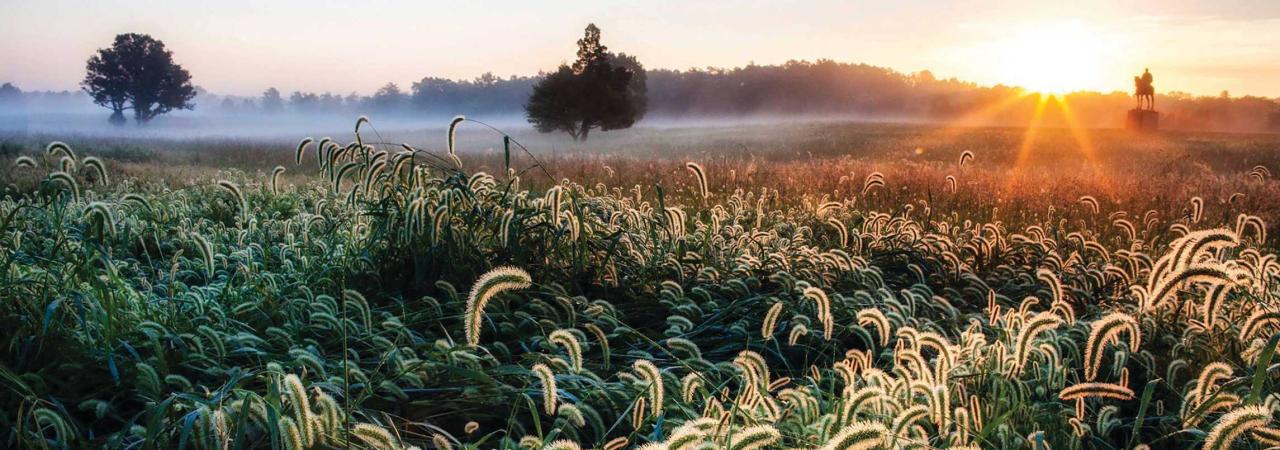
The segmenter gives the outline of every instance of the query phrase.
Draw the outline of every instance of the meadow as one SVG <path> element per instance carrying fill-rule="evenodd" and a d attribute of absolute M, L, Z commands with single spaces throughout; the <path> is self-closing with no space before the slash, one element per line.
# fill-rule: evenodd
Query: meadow
<path fill-rule="evenodd" d="M 651 128 L 602 133 L 582 146 L 516 129 L 509 135 L 465 119 L 437 129 L 385 133 L 363 118 L 350 130 L 303 139 L 142 139 L 42 136 L 0 139 L 0 336 L 5 344 L 0 362 L 0 437 L 9 448 L 54 448 L 696 449 L 1265 448 L 1280 446 L 1280 263 L 1277 259 L 1280 135 L 1180 134 L 1135 135 L 1113 130 L 970 128 L 830 122 Z"/>

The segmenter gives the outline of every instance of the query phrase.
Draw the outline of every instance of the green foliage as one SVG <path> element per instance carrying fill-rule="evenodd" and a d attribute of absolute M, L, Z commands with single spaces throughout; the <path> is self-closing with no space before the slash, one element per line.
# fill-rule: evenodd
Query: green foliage
<path fill-rule="evenodd" d="M 522 190 L 517 170 L 491 175 L 411 148 L 368 145 L 358 135 L 352 145 L 305 141 L 286 156 L 300 167 L 251 176 L 231 171 L 189 189 L 136 183 L 112 170 L 112 159 L 78 155 L 62 143 L 13 170 L 35 174 L 0 201 L 0 385 L 0 438 L 18 447 L 209 448 L 610 448 L 660 446 L 667 448 L 1105 448 L 1273 446 L 1280 381 L 1274 371 L 1280 267 L 1256 216 L 1214 224 L 1214 216 L 1145 219 L 1121 228 L 1090 205 L 1020 215 L 1018 229 L 979 210 L 938 212 L 922 201 L 886 214 L 851 200 L 814 199 L 707 184 L 722 175 L 693 163 L 686 194 L 561 180 L 550 189 Z M 878 172 L 848 183 L 858 195 L 894 190 L 894 179 Z M 314 175 L 293 185 L 294 173 Z"/>

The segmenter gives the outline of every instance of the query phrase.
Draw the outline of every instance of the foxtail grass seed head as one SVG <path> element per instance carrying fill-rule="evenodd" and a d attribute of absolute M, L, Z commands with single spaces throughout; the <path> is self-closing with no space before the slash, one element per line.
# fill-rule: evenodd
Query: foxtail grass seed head
<path fill-rule="evenodd" d="M 765 314 L 761 329 L 762 337 L 766 340 L 772 339 L 777 323 L 779 317 L 783 309 L 783 304 L 780 302 L 775 302 Z"/>
<path fill-rule="evenodd" d="M 576 335 L 566 330 L 555 330 L 549 337 L 549 341 L 564 350 L 569 356 L 574 372 L 581 372 L 583 369 L 583 358 L 581 345 Z"/>
<path fill-rule="evenodd" d="M 501 267 L 492 270 L 481 276 L 474 284 L 468 296 L 464 318 L 467 343 L 473 346 L 479 345 L 484 309 L 490 300 L 495 296 L 504 291 L 523 289 L 529 287 L 532 281 L 528 273 L 521 269 L 512 267 Z"/>
<path fill-rule="evenodd" d="M 1059 398 L 1064 401 L 1072 401 L 1084 398 L 1106 398 L 1124 401 L 1134 399 L 1134 392 L 1126 386 L 1110 383 L 1087 382 L 1073 385 L 1061 390 L 1059 394 Z"/>
<path fill-rule="evenodd" d="M 731 450 L 757 450 L 771 446 L 781 440 L 781 433 L 774 427 L 767 425 L 757 425 L 740 430 L 733 434 L 729 442 L 728 448 Z"/>
<path fill-rule="evenodd" d="M 545 450 L 581 450 L 579 444 L 573 441 L 565 439 L 562 439 L 551 442 L 541 449 Z"/>
<path fill-rule="evenodd" d="M 637 359 L 633 365 L 638 378 L 646 385 L 647 393 L 652 411 L 652 414 L 655 418 L 661 415 L 663 409 L 665 392 L 662 375 L 658 368 L 650 361 L 643 359 Z"/>
<path fill-rule="evenodd" d="M 705 171 L 702 166 L 695 162 L 686 162 L 686 167 L 694 176 L 698 190 L 699 195 L 703 200 L 709 197 L 708 183 Z"/>
<path fill-rule="evenodd" d="M 626 437 L 617 437 L 607 442 L 602 448 L 602 450 L 619 450 L 625 447 L 629 443 L 629 439 Z"/>
<path fill-rule="evenodd" d="M 555 415 L 557 408 L 557 389 L 555 377 L 553 372 L 549 367 L 542 363 L 538 363 L 533 366 L 531 370 L 538 379 L 541 385 L 544 407 L 544 412 L 548 415 Z"/>
<path fill-rule="evenodd" d="M 884 425 L 878 422 L 864 421 L 858 421 L 845 426 L 822 446 L 820 450 L 870 450 L 883 447 L 890 432 Z"/>
<path fill-rule="evenodd" d="M 873 188 L 885 186 L 884 176 L 879 172 L 873 172 L 864 180 L 864 184 L 861 191 L 862 196 L 866 196 Z"/>
<path fill-rule="evenodd" d="M 391 432 L 380 426 L 368 423 L 358 423 L 351 429 L 351 435 L 372 449 L 379 450 L 397 450 L 401 448 L 399 442 Z"/>
<path fill-rule="evenodd" d="M 438 433 L 433 433 L 431 439 L 434 446 L 436 450 L 453 450 L 453 446 L 451 442 L 444 436 Z"/>
<path fill-rule="evenodd" d="M 295 152 L 295 164 L 301 164 L 302 159 L 306 149 L 313 142 L 312 138 L 308 137 L 299 142 Z M 327 143 L 327 137 L 325 142 L 323 140 L 319 147 L 324 147 L 325 143 Z"/>
<path fill-rule="evenodd" d="M 92 170 L 99 184 L 104 186 L 109 184 L 109 181 L 106 169 L 104 163 L 96 157 L 89 156 L 82 159 L 82 164 L 84 167 Z"/>
<path fill-rule="evenodd" d="M 1273 410 L 1263 405 L 1253 405 L 1236 409 L 1222 416 L 1205 438 L 1203 450 L 1228 450 L 1237 438 L 1252 430 L 1264 427 L 1273 422 Z"/>
<path fill-rule="evenodd" d="M 1087 195 L 1079 197 L 1078 202 L 1089 208 L 1090 212 L 1095 215 L 1100 214 L 1100 205 L 1097 199 L 1092 196 Z"/>
<path fill-rule="evenodd" d="M 449 155 L 456 156 L 456 134 L 458 126 L 467 119 L 462 115 L 458 115 L 451 120 L 448 128 L 447 141 L 447 151 Z"/>
<path fill-rule="evenodd" d="M 1093 381 L 1097 376 L 1103 357 L 1103 350 L 1110 344 L 1119 339 L 1122 333 L 1127 337 L 1127 347 L 1130 352 L 1136 353 L 1140 348 L 1142 336 L 1140 327 L 1136 319 L 1129 315 L 1121 312 L 1114 312 L 1094 322 L 1088 339 L 1084 356 L 1085 372 L 1086 380 Z"/>
<path fill-rule="evenodd" d="M 53 141 L 46 146 L 45 151 L 46 156 L 55 157 L 60 154 L 65 157 L 69 158 L 73 161 L 77 161 L 77 156 L 66 143 L 59 141 Z"/>
<path fill-rule="evenodd" d="M 271 180 L 271 190 L 273 194 L 280 194 L 280 179 L 285 172 L 285 168 L 282 166 L 276 166 L 273 170 Z"/>

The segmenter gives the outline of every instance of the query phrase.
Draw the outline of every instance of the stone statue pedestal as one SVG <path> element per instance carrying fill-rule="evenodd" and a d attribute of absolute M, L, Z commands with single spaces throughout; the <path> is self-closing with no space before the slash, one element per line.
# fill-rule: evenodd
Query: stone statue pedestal
<path fill-rule="evenodd" d="M 1135 108 L 1128 111 L 1125 124 L 1125 128 L 1130 131 L 1145 132 L 1153 132 L 1158 131 L 1159 125 L 1159 113 L 1153 110 L 1137 109 Z"/>

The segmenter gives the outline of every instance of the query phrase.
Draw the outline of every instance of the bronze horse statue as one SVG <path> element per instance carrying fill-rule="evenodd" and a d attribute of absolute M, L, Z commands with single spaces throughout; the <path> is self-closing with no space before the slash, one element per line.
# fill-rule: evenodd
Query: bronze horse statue
<path fill-rule="evenodd" d="M 1155 93 L 1153 83 L 1153 79 L 1148 69 L 1142 76 L 1134 76 L 1135 90 L 1135 96 L 1138 102 L 1138 109 L 1154 110 Z"/>

